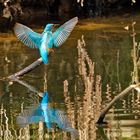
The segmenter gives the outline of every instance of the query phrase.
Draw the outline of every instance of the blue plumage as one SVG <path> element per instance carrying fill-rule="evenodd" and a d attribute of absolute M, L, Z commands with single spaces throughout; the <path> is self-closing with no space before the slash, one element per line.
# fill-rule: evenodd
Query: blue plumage
<path fill-rule="evenodd" d="M 48 63 L 48 59 L 49 51 L 50 53 L 53 46 L 58 47 L 62 45 L 66 40 L 74 28 L 78 21 L 78 18 L 76 17 L 74 18 L 73 18 L 62 25 L 54 32 L 52 32 L 52 31 L 54 24 L 47 24 L 42 34 L 36 33 L 29 28 L 24 25 L 20 24 L 21 23 L 16 23 L 14 29 L 15 33 L 20 41 L 21 41 L 27 46 L 31 48 L 38 48 L 40 52 L 40 54 L 45 65 L 46 64 Z"/>
<path fill-rule="evenodd" d="M 17 124 L 22 127 L 26 126 L 27 124 L 38 123 L 40 121 L 41 121 L 45 122 L 46 126 L 48 129 L 52 129 L 52 123 L 53 123 L 57 124 L 59 128 L 65 131 L 70 132 L 72 137 L 77 137 L 78 135 L 78 131 L 76 129 L 72 128 L 71 124 L 68 119 L 66 115 L 63 111 L 57 109 L 51 108 L 48 107 L 48 101 L 49 95 L 48 97 L 48 92 L 45 92 L 40 104 L 37 108 L 27 107 L 29 108 L 25 110 L 18 116 L 17 117 Z"/>
<path fill-rule="evenodd" d="M 53 29 L 54 24 L 47 24 L 42 34 L 47 33 L 45 32 L 51 31 L 52 27 Z"/>

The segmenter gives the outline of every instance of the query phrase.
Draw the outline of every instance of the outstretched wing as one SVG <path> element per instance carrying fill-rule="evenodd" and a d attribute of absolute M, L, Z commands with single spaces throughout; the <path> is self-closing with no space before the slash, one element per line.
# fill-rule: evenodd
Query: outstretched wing
<path fill-rule="evenodd" d="M 45 120 L 44 119 L 43 112 L 41 108 L 41 107 L 36 108 L 38 109 L 33 108 L 33 109 L 28 108 L 30 109 L 23 110 L 25 111 L 21 113 L 16 117 L 16 124 L 20 127 L 24 127 L 29 124 L 36 123 L 38 123 L 40 121 L 44 122 Z"/>
<path fill-rule="evenodd" d="M 26 26 L 19 23 L 16 23 L 14 27 L 14 31 L 18 39 L 27 46 L 31 48 L 39 48 L 40 44 L 40 43 L 42 36 L 41 34 L 35 32 Z"/>
<path fill-rule="evenodd" d="M 79 135 L 77 130 L 73 128 L 72 127 L 72 126 L 66 114 L 62 111 L 55 109 L 49 109 L 49 113 L 50 117 L 52 123 L 56 123 L 60 129 L 64 130 L 65 131 L 70 132 L 72 137 L 75 138 L 79 137 L 77 136 Z"/>
<path fill-rule="evenodd" d="M 65 23 L 56 30 L 53 34 L 54 42 L 54 46 L 58 47 L 62 45 L 66 40 L 74 28 L 78 21 L 78 19 L 79 18 L 75 17 Z"/>

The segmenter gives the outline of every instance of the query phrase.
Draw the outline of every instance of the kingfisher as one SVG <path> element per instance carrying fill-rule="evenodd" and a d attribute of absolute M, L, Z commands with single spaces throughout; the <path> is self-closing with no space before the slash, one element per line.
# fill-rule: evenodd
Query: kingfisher
<path fill-rule="evenodd" d="M 27 46 L 31 48 L 38 48 L 44 64 L 47 64 L 48 62 L 48 57 L 51 52 L 53 52 L 53 47 L 60 47 L 67 39 L 76 25 L 78 21 L 78 17 L 75 17 L 66 22 L 53 32 L 53 30 L 55 26 L 55 24 L 51 23 L 47 24 L 44 30 L 41 34 L 39 33 L 34 32 L 33 30 L 26 26 L 22 24 L 18 23 L 16 23 L 14 27 L 14 31 L 18 39 Z"/>
<path fill-rule="evenodd" d="M 61 110 L 49 107 L 49 95 L 47 91 L 45 91 L 42 98 L 41 102 L 37 105 L 36 104 L 36 103 L 29 106 L 22 111 L 23 112 L 19 114 L 16 119 L 16 123 L 21 127 L 25 127 L 26 125 L 41 122 L 39 121 L 45 122 L 46 126 L 49 130 L 52 130 L 53 128 L 53 124 L 55 124 L 61 129 L 67 132 L 70 132 L 72 137 L 75 138 L 79 136 L 78 131 L 74 128 L 72 127 L 71 123 L 68 118 L 68 116 L 64 113 L 66 112 L 61 111 Z"/>

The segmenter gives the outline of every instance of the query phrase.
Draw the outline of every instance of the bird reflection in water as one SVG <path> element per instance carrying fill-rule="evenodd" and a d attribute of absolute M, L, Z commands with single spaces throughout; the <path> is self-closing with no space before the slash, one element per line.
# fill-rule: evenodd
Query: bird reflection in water
<path fill-rule="evenodd" d="M 68 119 L 68 118 L 64 112 L 60 110 L 52 108 L 51 109 L 48 105 L 49 101 L 48 100 L 49 97 L 48 92 L 44 92 L 43 98 L 42 98 L 41 102 L 38 107 L 34 108 L 32 106 L 27 109 L 26 109 L 21 113 L 20 113 L 18 117 L 17 115 L 16 122 L 20 127 L 24 127 L 29 124 L 37 123 L 41 121 L 45 123 L 46 126 L 50 131 L 53 130 L 53 124 L 57 124 L 58 127 L 63 130 L 67 132 L 70 132 L 72 138 L 77 138 L 78 136 L 78 131 L 76 129 L 72 128 L 71 124 Z"/>

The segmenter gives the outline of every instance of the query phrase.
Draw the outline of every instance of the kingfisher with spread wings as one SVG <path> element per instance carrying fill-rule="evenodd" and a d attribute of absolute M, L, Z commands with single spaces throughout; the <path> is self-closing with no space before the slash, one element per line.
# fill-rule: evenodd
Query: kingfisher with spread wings
<path fill-rule="evenodd" d="M 72 126 L 70 121 L 69 120 L 67 115 L 62 111 L 58 109 L 54 108 L 50 108 L 48 104 L 49 104 L 49 95 L 47 91 L 46 92 L 45 91 L 42 99 L 40 104 L 36 103 L 30 105 L 32 106 L 29 106 L 22 111 L 16 118 L 16 122 L 19 127 L 26 127 L 26 125 L 31 124 L 37 123 L 41 121 L 44 122 L 45 122 L 46 126 L 49 130 L 52 130 L 53 128 L 53 124 L 58 125 L 56 126 L 64 131 L 69 132 L 70 132 L 71 136 L 71 137 L 75 138 L 79 136 L 79 135 L 78 131 L 74 128 Z"/>
<path fill-rule="evenodd" d="M 78 21 L 78 19 L 79 18 L 75 17 L 70 20 L 66 22 L 62 25 L 54 32 L 53 33 L 54 24 L 47 24 L 42 34 L 37 33 L 33 31 L 33 30 L 26 26 L 19 23 L 16 23 L 14 27 L 14 31 L 18 39 L 22 42 L 27 46 L 31 48 L 38 48 L 40 52 L 40 54 L 45 65 L 46 64 L 48 63 L 48 57 L 49 53 L 53 51 L 53 49 L 52 51 L 53 46 L 58 47 L 60 47 L 66 40 L 67 39 L 74 28 Z"/>

